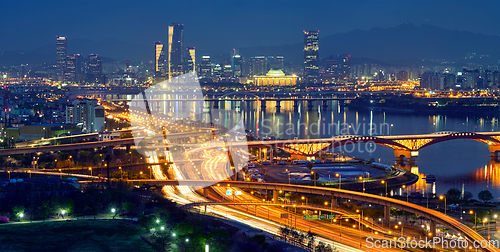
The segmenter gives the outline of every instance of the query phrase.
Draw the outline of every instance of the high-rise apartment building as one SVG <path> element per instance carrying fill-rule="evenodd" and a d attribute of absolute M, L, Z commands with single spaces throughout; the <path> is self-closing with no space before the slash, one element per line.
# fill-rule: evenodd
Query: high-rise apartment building
<path fill-rule="evenodd" d="M 183 24 L 177 23 L 168 26 L 168 42 L 166 50 L 167 50 L 167 65 L 169 77 L 170 78 L 174 76 L 180 75 L 184 73 L 183 69 L 184 59 L 183 55 L 184 53 L 183 48 L 184 50 L 183 41 Z"/>
<path fill-rule="evenodd" d="M 186 63 L 186 67 L 185 71 L 187 72 L 196 71 L 195 51 L 195 47 L 187 47 L 186 50 L 187 54 Z"/>
<path fill-rule="evenodd" d="M 200 76 L 203 78 L 210 78 L 211 76 L 212 69 L 211 64 L 211 57 L 209 56 L 202 56 L 200 67 Z"/>
<path fill-rule="evenodd" d="M 104 130 L 104 126 L 103 119 L 104 118 L 103 111 L 103 107 L 97 106 L 97 100 L 91 99 L 75 99 L 71 104 L 67 105 L 66 110 L 66 123 L 73 124 L 77 124 L 77 126 L 81 128 L 82 132 L 89 133 L 97 132 Z M 97 118 L 98 120 L 96 122 L 96 113 L 98 114 Z"/>
<path fill-rule="evenodd" d="M 317 77 L 319 73 L 319 31 L 303 31 L 304 35 L 304 75 L 306 78 L 311 77 Z"/>
<path fill-rule="evenodd" d="M 65 76 L 67 52 L 67 37 L 57 36 L 56 39 L 56 66 L 57 80 L 60 81 L 64 81 Z"/>

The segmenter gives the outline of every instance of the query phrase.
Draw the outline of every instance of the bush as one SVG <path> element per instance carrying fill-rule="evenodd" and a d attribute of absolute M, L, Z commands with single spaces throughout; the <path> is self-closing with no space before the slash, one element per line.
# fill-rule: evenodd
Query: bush
<path fill-rule="evenodd" d="M 9 218 L 5 216 L 0 216 L 0 223 L 5 223 L 9 222 Z"/>

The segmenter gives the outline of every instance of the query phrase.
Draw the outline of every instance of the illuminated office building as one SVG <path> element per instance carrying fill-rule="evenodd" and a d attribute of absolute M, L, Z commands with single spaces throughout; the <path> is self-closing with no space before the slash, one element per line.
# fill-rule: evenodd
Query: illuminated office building
<path fill-rule="evenodd" d="M 254 76 L 254 85 L 259 86 L 295 86 L 297 81 L 297 76 L 294 75 L 290 76 L 285 75 L 285 73 L 281 70 L 275 70 L 271 69 L 265 76 Z"/>
<path fill-rule="evenodd" d="M 317 77 L 319 73 L 319 31 L 304 31 L 304 75 L 306 78 L 311 77 Z"/>
<path fill-rule="evenodd" d="M 76 55 L 74 54 L 72 55 L 67 55 L 67 57 L 65 65 L 65 69 L 66 69 L 64 74 L 65 78 L 64 77 L 65 82 L 75 82 L 76 76 Z"/>
<path fill-rule="evenodd" d="M 242 70 L 243 66 L 242 62 L 243 62 L 241 55 L 237 54 L 234 54 L 232 57 L 231 63 L 232 71 L 232 77 L 242 77 Z"/>
<path fill-rule="evenodd" d="M 165 74 L 165 63 L 164 52 L 163 47 L 164 47 L 162 43 L 158 41 L 159 42 L 155 42 L 155 76 L 157 77 L 164 76 Z"/>
<path fill-rule="evenodd" d="M 183 54 L 183 48 L 184 50 L 183 41 L 183 24 L 177 23 L 168 26 L 168 33 L 167 56 L 167 63 L 169 78 L 175 76 L 180 75 L 184 73 L 183 68 L 184 59 Z"/>
<path fill-rule="evenodd" d="M 196 71 L 195 51 L 195 47 L 187 47 L 186 49 L 187 53 L 186 64 L 186 72 Z"/>
<path fill-rule="evenodd" d="M 87 73 L 87 77 L 86 81 L 89 83 L 101 84 L 105 84 L 105 77 L 102 70 L 102 62 L 97 54 L 89 54 L 88 61 Z"/>
<path fill-rule="evenodd" d="M 202 58 L 200 68 L 200 76 L 203 78 L 210 78 L 211 76 L 212 69 L 211 62 L 211 57 L 209 56 L 202 56 Z"/>
<path fill-rule="evenodd" d="M 56 66 L 57 80 L 59 81 L 63 81 L 65 77 L 65 71 L 67 56 L 67 37 L 56 36 Z"/>

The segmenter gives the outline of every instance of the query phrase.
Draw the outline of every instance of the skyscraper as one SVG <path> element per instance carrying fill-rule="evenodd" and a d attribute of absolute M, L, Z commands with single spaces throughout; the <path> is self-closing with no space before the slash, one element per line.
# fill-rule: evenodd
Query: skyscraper
<path fill-rule="evenodd" d="M 308 77 L 317 77 L 319 73 L 319 31 L 304 31 L 304 75 L 308 80 Z"/>
<path fill-rule="evenodd" d="M 183 54 L 183 48 L 184 50 L 183 41 L 183 24 L 178 23 L 174 23 L 168 27 L 168 39 L 167 52 L 168 60 L 167 64 L 169 77 L 170 78 L 174 76 L 180 75 L 184 73 L 183 68 L 183 61 L 184 63 Z"/>
<path fill-rule="evenodd" d="M 155 42 L 155 75 L 156 77 L 163 76 L 166 74 L 165 71 L 165 59 L 164 55 L 163 44 L 159 41 L 157 42 Z"/>
<path fill-rule="evenodd" d="M 74 55 L 67 55 L 65 71 L 64 76 L 65 76 L 64 80 L 67 82 L 75 82 L 76 72 L 76 55 L 72 54 Z"/>
<path fill-rule="evenodd" d="M 200 72 L 200 76 L 203 78 L 210 78 L 211 76 L 211 57 L 209 56 L 202 56 L 201 64 L 200 67 L 201 67 Z"/>
<path fill-rule="evenodd" d="M 231 61 L 232 71 L 232 77 L 241 77 L 242 75 L 242 60 L 243 62 L 241 55 L 235 53 L 232 57 Z"/>
<path fill-rule="evenodd" d="M 186 72 L 190 72 L 193 71 L 193 73 L 196 69 L 195 52 L 195 47 L 187 47 L 186 49 L 187 53 L 186 66 Z"/>
<path fill-rule="evenodd" d="M 57 80 L 59 81 L 63 81 L 65 76 L 64 77 L 66 63 L 67 51 L 67 37 L 56 36 L 56 64 Z"/>
<path fill-rule="evenodd" d="M 87 82 L 92 83 L 105 84 L 105 79 L 102 70 L 102 63 L 98 55 L 96 54 L 89 54 L 88 62 L 87 77 Z"/>

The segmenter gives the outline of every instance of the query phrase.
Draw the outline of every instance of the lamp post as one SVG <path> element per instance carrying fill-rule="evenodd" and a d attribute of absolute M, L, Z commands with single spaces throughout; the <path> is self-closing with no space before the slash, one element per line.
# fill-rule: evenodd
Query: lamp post
<path fill-rule="evenodd" d="M 359 223 L 359 228 L 358 228 L 360 231 L 361 223 L 362 218 L 363 220 L 364 214 L 363 210 L 362 210 L 357 209 L 356 211 L 358 214 L 358 219 L 359 217 L 359 212 L 361 211 L 361 219 L 359 219 L 358 225 Z"/>
<path fill-rule="evenodd" d="M 470 209 L 469 214 L 471 214 L 471 216 L 474 212 L 474 218 L 475 230 L 477 230 L 477 220 L 476 222 L 477 217 L 477 213 L 471 210 Z"/>
<path fill-rule="evenodd" d="M 339 189 L 341 189 L 341 174 L 337 173 L 336 172 L 336 177 L 339 177 Z"/>
<path fill-rule="evenodd" d="M 490 238 L 490 220 L 489 222 L 487 218 L 485 218 L 484 221 L 484 223 L 488 222 L 488 241 Z"/>
<path fill-rule="evenodd" d="M 148 166 L 148 168 L 150 172 L 150 179 L 152 179 L 151 172 L 151 166 Z"/>
<path fill-rule="evenodd" d="M 64 218 L 64 214 L 67 212 L 65 210 L 61 210 L 62 218 L 63 220 Z"/>
<path fill-rule="evenodd" d="M 365 182 L 362 176 L 360 176 L 359 179 L 360 180 L 362 181 L 363 189 L 363 194 L 365 191 Z"/>
<path fill-rule="evenodd" d="M 8 171 L 9 181 L 11 179 L 10 175 L 11 171 Z"/>
<path fill-rule="evenodd" d="M 119 167 L 119 168 L 121 175 L 121 179 L 123 179 L 123 172 L 122 167 Z"/>
<path fill-rule="evenodd" d="M 291 180 L 290 176 L 290 172 L 287 168 L 286 171 L 287 173 L 288 171 L 289 183 L 290 184 L 292 183 L 290 182 Z"/>
<path fill-rule="evenodd" d="M 407 203 L 409 201 L 408 198 L 409 197 L 408 192 L 408 187 L 407 189 L 406 185 L 402 185 L 402 188 L 405 189 L 406 189 L 406 197 L 407 195 L 406 199 L 407 197 Z"/>
<path fill-rule="evenodd" d="M 384 180 L 382 180 L 381 183 L 384 184 L 385 184 L 385 195 L 387 198 L 388 193 L 387 192 L 387 182 Z"/>
<path fill-rule="evenodd" d="M 60 177 L 61 180 L 62 178 L 62 169 L 59 169 Z"/>
<path fill-rule="evenodd" d="M 442 195 L 438 198 L 441 200 L 445 199 L 444 200 L 444 204 L 445 214 L 446 216 L 446 208 L 447 210 L 446 205 L 446 196 L 444 195 Z"/>
<path fill-rule="evenodd" d="M 31 170 L 28 170 L 29 176 L 31 179 Z"/>
<path fill-rule="evenodd" d="M 90 175 L 92 178 L 92 168 L 90 166 L 88 169 L 90 171 Z"/>
<path fill-rule="evenodd" d="M 314 175 L 314 171 L 311 171 L 311 175 L 313 175 L 314 181 L 314 185 L 316 188 L 316 175 Z"/>
<path fill-rule="evenodd" d="M 307 201 L 308 199 L 304 196 L 302 196 L 301 199 L 306 201 L 306 205 L 307 205 Z"/>

